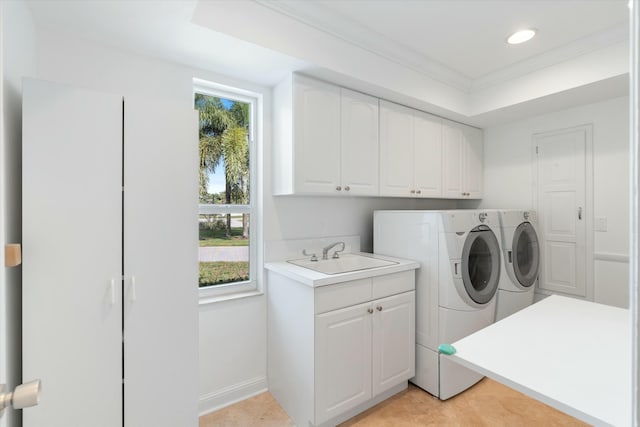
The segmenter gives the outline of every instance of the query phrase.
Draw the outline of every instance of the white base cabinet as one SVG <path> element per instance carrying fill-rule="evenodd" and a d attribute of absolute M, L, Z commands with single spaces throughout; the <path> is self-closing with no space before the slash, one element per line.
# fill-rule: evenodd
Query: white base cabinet
<path fill-rule="evenodd" d="M 89 426 L 101 427 L 131 426 L 197 426 L 198 419 L 197 180 L 198 162 L 197 113 L 191 109 L 155 101 L 95 92 L 54 83 L 28 79 L 24 81 L 23 102 L 23 346 L 23 377 L 41 378 L 44 392 L 40 404 L 23 414 L 24 427 Z"/>
<path fill-rule="evenodd" d="M 268 373 L 270 390 L 298 426 L 323 426 L 334 425 L 351 417 L 406 387 L 407 381 L 415 372 L 415 277 L 414 270 L 314 288 L 270 271 L 268 277 L 268 315 L 269 353 Z"/>

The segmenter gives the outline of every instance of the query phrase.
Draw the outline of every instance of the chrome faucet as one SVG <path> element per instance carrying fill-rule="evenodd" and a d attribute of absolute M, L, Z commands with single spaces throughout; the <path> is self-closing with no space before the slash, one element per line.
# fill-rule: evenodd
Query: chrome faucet
<path fill-rule="evenodd" d="M 338 245 L 342 245 L 342 249 L 334 251 L 333 258 L 335 259 L 339 258 L 339 252 L 341 252 L 345 250 L 345 243 L 343 242 L 335 242 L 322 249 L 322 259 L 327 261 L 328 257 L 328 251 Z"/>

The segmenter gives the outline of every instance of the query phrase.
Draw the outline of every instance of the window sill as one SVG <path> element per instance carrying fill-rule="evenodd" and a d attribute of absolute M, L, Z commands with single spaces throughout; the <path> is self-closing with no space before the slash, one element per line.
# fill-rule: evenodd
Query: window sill
<path fill-rule="evenodd" d="M 264 294 L 264 292 L 259 290 L 252 290 L 250 291 L 238 292 L 215 296 L 216 295 L 211 295 L 201 296 L 199 299 L 199 306 L 206 305 L 221 302 L 252 297 L 256 296 L 260 296 Z"/>

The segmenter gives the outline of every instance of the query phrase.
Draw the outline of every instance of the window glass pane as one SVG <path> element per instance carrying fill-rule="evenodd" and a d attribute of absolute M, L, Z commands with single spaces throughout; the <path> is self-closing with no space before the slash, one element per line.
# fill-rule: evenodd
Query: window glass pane
<path fill-rule="evenodd" d="M 250 263 L 249 238 L 249 214 L 232 213 L 228 214 L 200 215 L 199 220 L 199 287 L 213 286 L 246 281 L 250 280 L 249 267 Z"/>
<path fill-rule="evenodd" d="M 200 215 L 199 220 L 199 288 L 218 287 L 222 285 L 249 284 L 254 283 L 253 273 L 254 269 L 250 258 L 252 241 L 249 230 L 249 220 L 252 207 L 250 188 L 252 170 L 250 140 L 252 103 L 234 100 L 225 96 L 215 96 L 205 91 L 195 94 L 194 104 L 199 113 L 199 146 L 200 152 L 199 175 L 200 179 L 199 192 Z"/>
<path fill-rule="evenodd" d="M 250 198 L 250 163 L 249 146 L 250 114 L 251 104 L 203 94 L 195 93 L 195 106 L 199 111 L 200 169 L 200 185 L 199 189 L 200 203 L 207 204 L 249 204 Z"/>

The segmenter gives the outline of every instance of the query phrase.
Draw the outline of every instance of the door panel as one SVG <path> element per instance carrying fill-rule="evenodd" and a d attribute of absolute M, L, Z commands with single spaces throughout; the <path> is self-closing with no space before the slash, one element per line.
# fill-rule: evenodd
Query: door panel
<path fill-rule="evenodd" d="M 374 314 L 373 323 L 373 369 L 372 373 L 373 389 L 373 397 L 414 376 L 415 370 L 415 292 L 409 292 L 378 300 L 373 302 Z"/>
<path fill-rule="evenodd" d="M 378 139 L 379 123 L 378 99 L 370 96 L 342 88 L 341 93 L 342 116 L 341 125 L 341 182 L 344 194 L 378 195 L 379 181 L 379 169 L 378 158 L 379 148 Z"/>
<path fill-rule="evenodd" d="M 384 196 L 398 196 L 409 197 L 413 188 L 413 160 L 414 156 L 413 149 L 412 110 L 406 107 L 380 100 L 380 194 Z"/>
<path fill-rule="evenodd" d="M 371 391 L 371 347 L 372 315 L 368 311 L 371 307 L 371 303 L 366 303 L 316 316 L 316 329 L 315 349 L 324 349 L 316 354 L 315 378 L 316 382 L 316 425 L 342 413 L 372 398 Z"/>
<path fill-rule="evenodd" d="M 414 172 L 414 185 L 418 195 L 422 197 L 438 197 L 442 196 L 442 119 L 417 111 L 416 111 L 413 118 L 414 142 L 413 168 Z"/>
<path fill-rule="evenodd" d="M 124 342 L 125 374 L 125 426 L 197 426 L 198 402 L 198 259 L 197 255 L 198 237 L 198 117 L 194 109 L 147 99 L 125 98 L 125 154 L 124 231 L 125 313 Z"/>
<path fill-rule="evenodd" d="M 481 130 L 467 126 L 463 126 L 463 133 L 465 145 L 464 164 L 464 189 L 469 193 L 468 197 L 473 198 L 482 198 L 483 190 L 483 139 Z"/>
<path fill-rule="evenodd" d="M 538 198 L 540 217 L 540 238 L 541 257 L 544 261 L 540 272 L 539 285 L 541 289 L 560 292 L 578 296 L 586 296 L 586 216 L 591 214 L 586 205 L 586 179 L 587 131 L 584 127 L 571 130 L 535 135 L 534 140 L 537 147 Z"/>
<path fill-rule="evenodd" d="M 458 198 L 462 198 L 463 188 L 463 169 L 464 165 L 463 150 L 464 141 L 461 129 L 454 124 L 445 122 L 443 128 L 443 194 L 445 197 Z"/>
<path fill-rule="evenodd" d="M 296 192 L 325 193 L 339 194 L 336 189 L 340 182 L 340 88 L 336 86 L 300 76 L 296 76 L 294 82 L 294 144 Z"/>
<path fill-rule="evenodd" d="M 22 193 L 23 209 L 22 357 L 24 381 L 41 378 L 44 392 L 39 405 L 24 412 L 23 421 L 25 427 L 100 426 L 110 427 L 122 425 L 122 322 L 121 301 L 122 221 L 122 97 L 85 90 L 48 82 L 27 79 L 24 83 L 23 102 L 23 177 Z"/>

